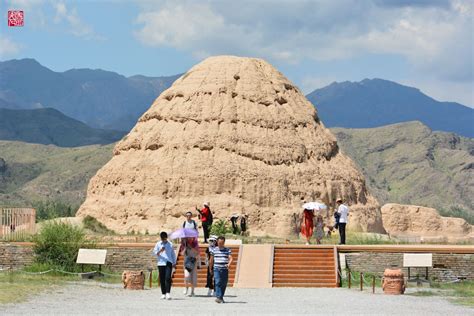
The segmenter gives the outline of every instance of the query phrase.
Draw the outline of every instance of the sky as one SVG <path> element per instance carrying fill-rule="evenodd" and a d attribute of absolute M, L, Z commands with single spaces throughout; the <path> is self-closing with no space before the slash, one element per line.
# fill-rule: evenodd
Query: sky
<path fill-rule="evenodd" d="M 63 71 L 73 68 L 98 68 L 117 72 L 126 76 L 138 74 L 153 76 L 172 75 L 185 72 L 196 63 L 209 56 L 222 54 L 265 58 L 306 93 L 336 81 L 358 81 L 368 78 L 382 78 L 418 88 L 423 92 L 440 101 L 455 101 L 474 108 L 474 0 L 329 0 L 325 1 L 285 0 L 268 1 L 264 0 L 214 1 L 203 0 L 137 1 L 96 1 L 0 0 L 0 12 L 6 21 L 0 23 L 0 60 L 33 58 L 54 71 Z M 7 10 L 24 10 L 25 19 L 23 27 L 7 27 Z"/>

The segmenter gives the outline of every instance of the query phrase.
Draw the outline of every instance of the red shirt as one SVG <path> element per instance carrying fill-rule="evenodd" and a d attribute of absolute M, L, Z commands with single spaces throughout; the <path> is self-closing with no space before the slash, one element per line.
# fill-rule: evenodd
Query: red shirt
<path fill-rule="evenodd" d="M 207 207 L 203 207 L 205 208 L 202 208 L 200 215 L 201 213 L 201 221 L 203 222 L 207 222 L 209 217 L 210 211 L 211 210 Z"/>

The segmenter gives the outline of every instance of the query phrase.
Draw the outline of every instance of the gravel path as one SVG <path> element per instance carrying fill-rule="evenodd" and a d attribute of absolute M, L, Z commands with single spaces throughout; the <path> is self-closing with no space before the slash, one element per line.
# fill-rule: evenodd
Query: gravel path
<path fill-rule="evenodd" d="M 213 299 L 204 296 L 205 289 L 197 289 L 197 297 L 187 298 L 183 297 L 182 288 L 174 288 L 172 292 L 173 300 L 165 301 L 159 299 L 161 292 L 157 289 L 138 291 L 127 291 L 122 289 L 117 285 L 90 283 L 77 283 L 45 292 L 23 303 L 15 304 L 0 305 L 0 315 L 13 315 L 17 314 L 40 315 L 46 314 L 51 315 L 78 314 L 123 315 L 151 314 L 162 315 L 243 315 L 310 315 L 314 314 L 329 315 L 440 315 L 448 316 L 463 315 L 474 315 L 474 309 L 455 305 L 440 297 L 390 296 L 344 289 L 283 289 L 279 288 L 267 289 L 237 289 L 231 288 L 227 290 L 226 304 L 216 304 Z"/>

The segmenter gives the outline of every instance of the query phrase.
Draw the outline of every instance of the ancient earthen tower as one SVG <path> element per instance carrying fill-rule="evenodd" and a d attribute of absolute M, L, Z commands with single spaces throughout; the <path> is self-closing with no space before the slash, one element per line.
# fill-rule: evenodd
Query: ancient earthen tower
<path fill-rule="evenodd" d="M 123 233 L 131 230 L 154 233 L 178 228 L 183 221 L 183 213 L 208 200 L 216 218 L 228 218 L 231 214 L 245 212 L 249 217 L 249 230 L 252 235 L 289 235 L 293 231 L 291 213 L 302 211 L 301 200 L 320 200 L 334 206 L 335 199 L 341 197 L 349 204 L 351 211 L 349 228 L 365 231 L 384 232 L 378 202 L 367 190 L 364 179 L 351 160 L 340 151 L 335 138 L 319 119 L 315 108 L 294 85 L 270 64 L 261 59 L 220 56 L 207 59 L 192 68 L 157 98 L 150 108 L 139 120 L 131 132 L 116 145 L 113 158 L 90 180 L 86 200 L 78 212 L 79 216 L 92 215 L 113 230 Z"/>

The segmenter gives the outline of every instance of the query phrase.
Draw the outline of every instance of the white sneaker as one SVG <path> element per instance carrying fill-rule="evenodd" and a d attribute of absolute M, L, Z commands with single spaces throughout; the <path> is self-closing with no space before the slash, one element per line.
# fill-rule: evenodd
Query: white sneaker
<path fill-rule="evenodd" d="M 183 291 L 183 295 L 187 295 L 188 293 L 188 288 L 185 288 Z"/>
<path fill-rule="evenodd" d="M 213 296 L 213 292 L 210 288 L 207 293 L 208 298 L 209 297 Z"/>
<path fill-rule="evenodd" d="M 166 299 L 166 295 L 164 294 L 162 294 L 161 297 L 161 299 Z"/>
<path fill-rule="evenodd" d="M 166 295 L 166 299 L 168 300 L 172 300 L 171 299 L 170 293 L 167 293 Z"/>

